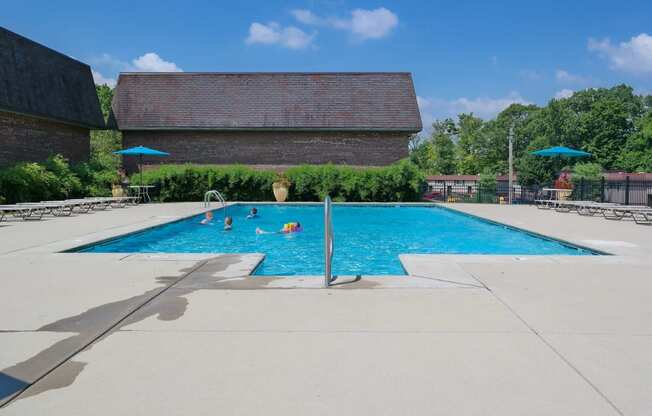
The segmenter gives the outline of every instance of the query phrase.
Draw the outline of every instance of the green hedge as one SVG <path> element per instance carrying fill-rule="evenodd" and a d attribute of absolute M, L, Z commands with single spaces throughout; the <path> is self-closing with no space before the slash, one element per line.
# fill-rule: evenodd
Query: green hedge
<path fill-rule="evenodd" d="M 402 161 L 390 166 L 379 168 L 354 168 L 345 166 L 325 165 L 305 165 L 288 169 L 284 174 L 291 183 L 289 201 L 321 201 L 327 194 L 336 201 L 364 202 L 369 201 L 420 201 L 426 180 L 422 172 L 411 162 Z M 163 165 L 158 168 L 144 171 L 143 182 L 157 187 L 159 200 L 163 202 L 182 201 L 201 201 L 205 192 L 211 189 L 217 189 L 229 200 L 254 201 L 273 201 L 272 184 L 279 176 L 273 171 L 261 171 L 238 165 L 227 166 L 195 165 Z M 139 183 L 139 175 L 132 175 L 132 183 Z"/>
<path fill-rule="evenodd" d="M 0 169 L 0 203 L 36 202 L 46 200 L 56 200 L 88 196 L 111 195 L 111 184 L 116 178 L 115 171 L 108 169 L 93 162 L 89 163 L 84 163 L 71 167 L 62 155 L 53 155 L 43 163 L 23 162 L 7 168 Z"/>

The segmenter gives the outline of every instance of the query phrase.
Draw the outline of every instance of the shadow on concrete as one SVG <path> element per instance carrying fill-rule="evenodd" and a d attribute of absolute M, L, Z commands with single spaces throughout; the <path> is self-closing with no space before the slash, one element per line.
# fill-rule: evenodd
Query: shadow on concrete
<path fill-rule="evenodd" d="M 349 284 L 353 284 L 358 282 L 362 279 L 362 275 L 358 275 L 353 279 L 343 279 L 337 276 L 335 276 L 329 285 L 331 287 L 335 286 L 339 286 Z"/>

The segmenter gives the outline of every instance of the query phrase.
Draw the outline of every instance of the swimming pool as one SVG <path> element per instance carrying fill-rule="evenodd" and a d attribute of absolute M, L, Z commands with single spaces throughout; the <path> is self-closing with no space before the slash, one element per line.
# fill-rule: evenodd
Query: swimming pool
<path fill-rule="evenodd" d="M 554 240 L 548 239 L 437 206 L 361 205 L 335 204 L 332 209 L 335 243 L 333 270 L 335 275 L 400 275 L 405 273 L 398 258 L 399 254 L 502 254 L 525 255 L 591 255 L 596 253 Z M 101 253 L 117 252 L 164 253 L 264 253 L 266 258 L 256 271 L 256 275 L 323 275 L 323 205 L 256 204 L 259 210 L 259 218 L 245 219 L 252 205 L 238 204 L 228 208 L 228 213 L 234 220 L 232 231 L 224 232 L 222 226 L 223 213 L 216 211 L 214 222 L 208 225 L 198 224 L 204 216 L 197 216 L 83 248 L 78 251 Z M 268 231 L 276 231 L 289 221 L 300 221 L 304 231 L 294 234 L 273 234 L 257 235 L 255 229 L 259 227 Z"/>

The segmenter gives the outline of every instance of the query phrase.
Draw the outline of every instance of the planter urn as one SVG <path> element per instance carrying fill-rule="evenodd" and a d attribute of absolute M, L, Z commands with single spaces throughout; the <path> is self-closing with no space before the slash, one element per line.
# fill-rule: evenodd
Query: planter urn
<path fill-rule="evenodd" d="M 113 184 L 112 187 L 112 196 L 115 197 L 121 197 L 125 196 L 124 194 L 124 190 L 121 185 L 117 184 Z"/>
<path fill-rule="evenodd" d="M 277 202 L 285 202 L 288 196 L 289 190 L 289 184 L 284 182 L 274 182 L 273 185 L 273 191 L 275 198 Z"/>

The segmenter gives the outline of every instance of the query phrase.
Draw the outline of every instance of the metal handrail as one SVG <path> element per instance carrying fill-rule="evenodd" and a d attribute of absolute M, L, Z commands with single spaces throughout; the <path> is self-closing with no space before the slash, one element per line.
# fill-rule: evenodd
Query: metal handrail
<path fill-rule="evenodd" d="M 324 283 L 324 287 L 328 287 L 333 280 L 332 271 L 332 260 L 334 252 L 334 239 L 332 225 L 332 203 L 331 199 L 328 195 L 324 201 L 324 242 L 325 264 Z"/>
<path fill-rule="evenodd" d="M 220 202 L 224 210 L 224 214 L 226 218 L 226 206 L 227 208 L 226 202 L 222 195 L 219 191 L 215 190 L 210 190 L 205 193 L 204 198 L 204 207 L 210 207 L 211 197 L 213 196 L 217 198 L 218 202 Z"/>

